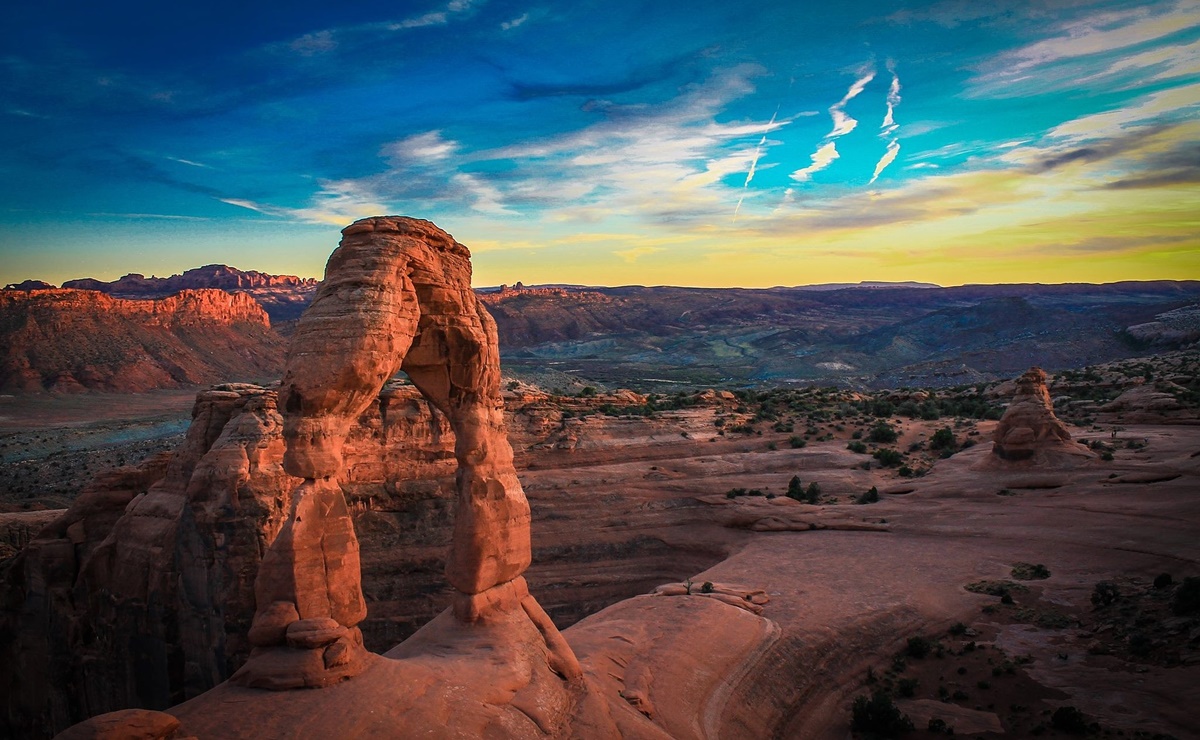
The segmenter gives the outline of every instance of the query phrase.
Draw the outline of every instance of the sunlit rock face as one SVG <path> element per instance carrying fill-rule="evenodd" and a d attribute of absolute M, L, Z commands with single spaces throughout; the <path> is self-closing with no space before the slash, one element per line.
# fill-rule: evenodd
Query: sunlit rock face
<path fill-rule="evenodd" d="M 1004 460 L 1015 461 L 1032 459 L 1040 452 L 1057 450 L 1068 451 L 1081 451 L 1083 447 L 1071 441 L 1071 436 L 1065 425 L 1054 414 L 1052 401 L 1046 385 L 1046 374 L 1041 368 L 1033 367 L 1018 378 L 1016 394 L 996 428 L 993 438 L 993 454 Z"/>

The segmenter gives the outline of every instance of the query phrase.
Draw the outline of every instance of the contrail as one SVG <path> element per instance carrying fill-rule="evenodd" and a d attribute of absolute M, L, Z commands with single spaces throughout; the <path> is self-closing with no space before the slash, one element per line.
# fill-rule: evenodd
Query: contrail
<path fill-rule="evenodd" d="M 851 132 L 857 126 L 857 120 L 845 113 L 844 108 L 847 103 L 862 92 L 866 85 L 873 80 L 876 73 L 872 70 L 867 72 L 852 84 L 843 98 L 828 110 L 834 122 L 833 130 L 825 137 L 829 139 L 841 136 Z"/>
<path fill-rule="evenodd" d="M 860 77 L 850 86 L 841 100 L 828 109 L 833 121 L 833 129 L 824 137 L 825 141 L 811 156 L 811 164 L 792 173 L 791 178 L 799 182 L 808 181 L 813 174 L 827 167 L 840 156 L 834 143 L 836 139 L 849 133 L 857 126 L 858 121 L 845 113 L 844 108 L 847 103 L 860 94 L 875 77 L 875 69 L 867 68 L 860 72 Z"/>
<path fill-rule="evenodd" d="M 892 78 L 887 94 L 886 100 L 887 110 L 881 126 L 880 136 L 886 138 L 893 135 L 900 127 L 894 120 L 894 111 L 901 101 L 900 91 L 901 87 L 893 60 L 889 59 L 886 64 Z M 877 163 L 868 185 L 873 184 L 882 173 L 895 159 L 900 149 L 898 138 L 893 136 L 884 153 Z"/>
<path fill-rule="evenodd" d="M 768 134 L 775 122 L 780 106 L 777 107 L 771 118 L 764 128 L 763 134 L 755 149 L 743 187 L 743 193 L 739 199 L 735 209 L 733 218 L 735 222 L 741 207 L 747 189 L 753 179 L 760 156 Z"/>
<path fill-rule="evenodd" d="M 892 75 L 892 80 L 890 84 L 886 99 L 887 109 L 886 114 L 881 125 L 881 136 L 887 136 L 893 133 L 898 127 L 894 120 L 894 109 L 901 101 L 900 91 L 901 87 L 899 80 L 894 68 L 894 64 L 892 60 L 888 60 L 887 65 L 888 70 Z"/>
<path fill-rule="evenodd" d="M 877 163 L 875 167 L 874 173 L 868 184 L 873 184 L 887 166 L 893 162 L 899 152 L 900 146 L 897 139 L 893 139 L 887 146 L 885 153 Z"/>

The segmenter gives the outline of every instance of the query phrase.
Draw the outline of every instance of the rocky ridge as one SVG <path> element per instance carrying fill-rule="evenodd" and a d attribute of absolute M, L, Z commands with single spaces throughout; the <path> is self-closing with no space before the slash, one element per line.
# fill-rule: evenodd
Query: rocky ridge
<path fill-rule="evenodd" d="M 124 392 L 210 383 L 233 378 L 268 377 L 278 371 L 283 347 L 263 309 L 251 297 L 213 289 L 187 290 L 156 300 L 126 300 L 87 290 L 57 289 L 25 291 L 0 291 L 0 390 L 21 392 L 98 390 Z"/>

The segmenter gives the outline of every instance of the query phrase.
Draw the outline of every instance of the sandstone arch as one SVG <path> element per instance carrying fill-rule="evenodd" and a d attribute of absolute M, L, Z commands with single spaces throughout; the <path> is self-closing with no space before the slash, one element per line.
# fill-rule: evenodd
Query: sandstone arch
<path fill-rule="evenodd" d="M 402 368 L 421 392 L 447 416 L 456 435 L 457 491 L 454 535 L 445 575 L 457 593 L 454 612 L 460 621 L 475 622 L 497 611 L 521 610 L 535 623 L 565 676 L 578 676 L 578 666 L 569 648 L 528 592 L 521 576 L 530 563 L 530 510 L 513 466 L 513 454 L 504 430 L 496 326 L 471 289 L 469 250 L 428 221 L 399 217 L 361 219 L 343 230 L 343 241 L 328 261 L 324 283 L 298 325 L 289 350 L 279 403 L 284 419 L 285 471 L 304 480 L 293 496 L 290 517 L 263 560 L 255 582 L 257 610 L 249 639 L 257 648 L 234 681 L 271 688 L 326 685 L 359 672 L 366 657 L 356 625 L 365 617 L 357 539 L 336 477 L 342 465 L 342 444 L 353 420 L 376 398 L 385 381 Z"/>

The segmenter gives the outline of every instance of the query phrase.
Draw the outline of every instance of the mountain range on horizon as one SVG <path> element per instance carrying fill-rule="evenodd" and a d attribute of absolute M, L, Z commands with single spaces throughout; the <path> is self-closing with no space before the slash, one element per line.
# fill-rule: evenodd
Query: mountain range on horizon
<path fill-rule="evenodd" d="M 966 384 L 1006 378 L 1031 365 L 1067 369 L 1191 345 L 1200 339 L 1200 281 L 1152 281 L 1099 284 L 933 286 L 919 283 L 867 283 L 758 289 L 623 286 L 517 285 L 476 289 L 497 321 L 506 371 L 549 388 L 627 387 L 648 391 L 687 387 L 827 383 L 857 387 Z M 287 336 L 320 284 L 316 279 L 240 270 L 223 265 L 208 265 L 165 278 L 132 273 L 110 283 L 89 278 L 69 281 L 60 289 L 34 280 L 8 287 L 0 304 L 0 331 L 8 347 L 1 387 L 28 391 L 37 388 L 137 389 L 112 381 L 130 361 L 153 363 L 162 341 L 148 341 L 131 358 L 74 352 L 71 347 L 102 347 L 106 331 L 125 339 L 144 334 L 145 312 L 127 309 L 137 300 L 162 299 L 182 291 L 220 291 L 252 297 L 270 318 L 270 329 L 255 325 L 253 332 L 276 338 L 247 344 L 239 338 L 246 324 L 212 319 L 228 310 L 212 310 L 213 300 L 180 304 L 209 306 L 195 321 L 173 319 L 179 325 L 209 324 L 210 330 L 190 354 L 179 354 L 149 387 L 206 382 L 213 372 L 189 373 L 188 362 L 204 363 L 221 347 L 238 347 L 242 359 L 224 367 L 242 377 L 269 375 L 280 360 L 281 335 Z M 59 327 L 52 337 L 28 330 L 31 320 Z M 119 311 L 88 298 L 89 294 L 118 300 Z M 71 300 L 51 299 L 65 290 L 74 294 Z M 14 301 L 12 293 L 43 299 Z M 107 311 L 102 322 L 92 314 Z M 75 335 L 70 327 L 87 327 Z"/>

